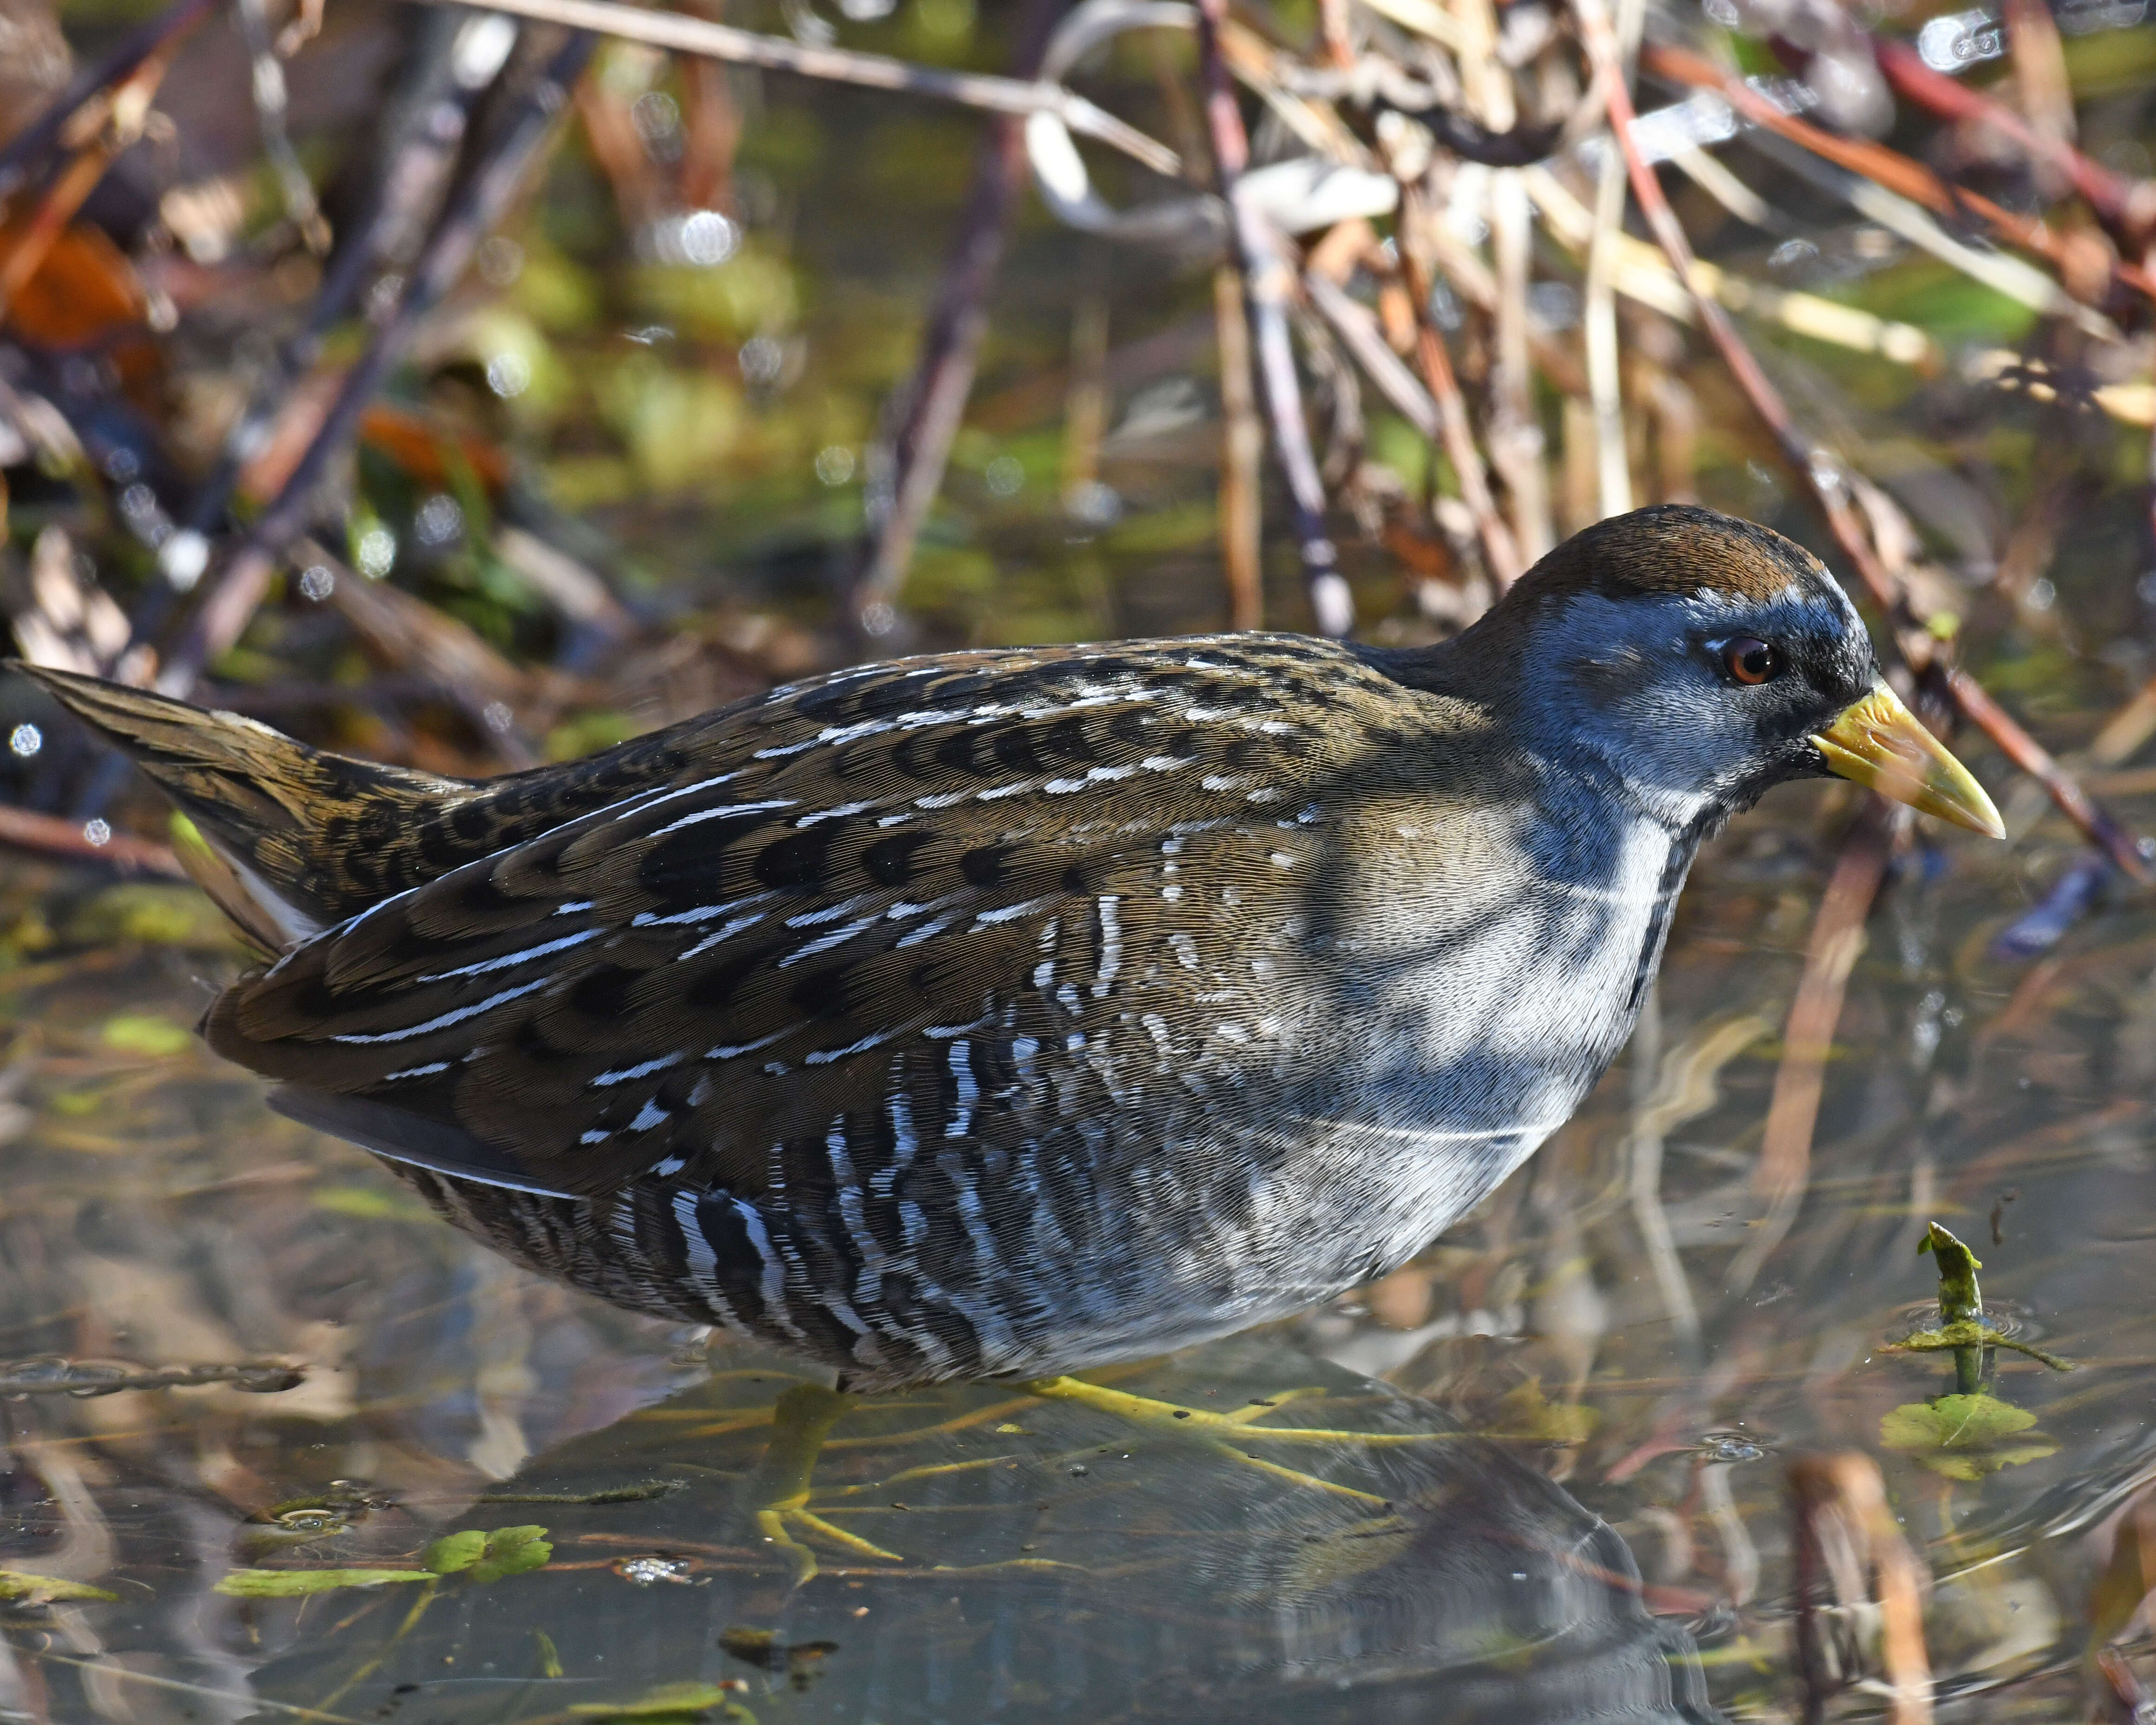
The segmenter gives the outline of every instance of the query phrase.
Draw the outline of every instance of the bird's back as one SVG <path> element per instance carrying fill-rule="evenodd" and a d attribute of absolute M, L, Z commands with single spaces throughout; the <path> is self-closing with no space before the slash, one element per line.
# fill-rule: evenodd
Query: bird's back
<path fill-rule="evenodd" d="M 526 1262 L 633 1306 L 722 1322 L 841 1364 L 862 1383 L 1023 1370 L 1158 1351 L 1320 1298 L 1404 1256 L 1541 1136 L 1487 1075 L 1516 1028 L 1502 989 L 1462 990 L 1450 953 L 1474 930 L 1560 928 L 1609 978 L 1551 1081 L 1576 1094 L 1607 1060 L 1640 934 L 1621 917 L 1584 923 L 1573 908 L 1606 891 L 1487 866 L 1535 821 L 1536 768 L 1502 747 L 1475 705 L 1410 689 L 1348 648 L 1301 638 L 1247 636 L 933 658 L 844 673 L 742 703 L 584 762 L 481 783 L 394 778 L 379 798 L 352 768 L 253 726 L 199 714 L 144 762 L 189 797 L 198 822 L 257 867 L 290 852 L 336 923 L 229 988 L 204 1022 L 218 1051 L 281 1082 L 285 1110 L 392 1157 L 445 1214 Z M 268 758 L 281 824 L 261 831 L 249 762 Z M 366 856 L 341 854 L 372 817 L 382 840 Z M 347 793 L 321 809 L 306 793 L 326 773 Z"/>

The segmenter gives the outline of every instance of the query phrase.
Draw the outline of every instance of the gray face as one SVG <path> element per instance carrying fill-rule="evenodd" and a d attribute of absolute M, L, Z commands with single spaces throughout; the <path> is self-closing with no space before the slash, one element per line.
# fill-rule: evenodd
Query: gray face
<path fill-rule="evenodd" d="M 1776 782 L 1825 773 L 1823 760 L 1808 739 L 1867 691 L 1877 676 L 1870 640 L 1850 601 L 1830 580 L 1802 578 L 1763 602 L 1710 590 L 1683 594 L 1572 594 L 1544 609 L 1528 627 L 1521 667 L 1527 721 L 1538 749 L 1561 758 L 1584 754 L 1620 776 L 1641 799 L 1678 821 L 1746 808 Z M 1764 643 L 1768 654 L 1746 655 L 1745 643 Z M 1770 673 L 1758 681 L 1746 678 L 1764 666 Z"/>

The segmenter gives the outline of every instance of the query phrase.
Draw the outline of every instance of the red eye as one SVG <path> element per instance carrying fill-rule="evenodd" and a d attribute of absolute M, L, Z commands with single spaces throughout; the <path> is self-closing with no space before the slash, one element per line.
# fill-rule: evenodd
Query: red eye
<path fill-rule="evenodd" d="M 1784 668 L 1782 655 L 1774 645 L 1754 638 L 1741 638 L 1725 643 L 1722 649 L 1724 665 L 1733 680 L 1745 685 L 1758 685 L 1778 676 Z"/>

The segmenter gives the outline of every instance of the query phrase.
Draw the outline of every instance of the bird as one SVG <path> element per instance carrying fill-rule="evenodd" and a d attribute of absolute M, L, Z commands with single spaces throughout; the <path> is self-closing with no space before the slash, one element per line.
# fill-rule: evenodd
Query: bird
<path fill-rule="evenodd" d="M 1666 505 L 1609 518 L 1565 541 L 1459 635 L 1406 649 L 1265 633 L 939 654 L 852 668 L 781 687 L 585 758 L 480 781 L 449 778 L 316 751 L 249 719 L 54 669 L 20 668 L 143 768 L 178 808 L 182 861 L 263 957 L 215 998 L 200 1027 L 214 1051 L 273 1081 L 273 1107 L 377 1153 L 448 1220 L 526 1266 L 626 1307 L 762 1342 L 863 1392 L 983 1377 L 1036 1380 L 1201 1343 L 1337 1296 L 1401 1265 L 1488 1193 L 1569 1117 L 1627 1040 L 1661 961 L 1674 904 L 1702 840 L 1782 781 L 1837 774 L 1964 828 L 2002 835 L 1993 803 L 1884 680 L 1859 614 L 1816 557 L 1773 531 L 1698 507 Z"/>

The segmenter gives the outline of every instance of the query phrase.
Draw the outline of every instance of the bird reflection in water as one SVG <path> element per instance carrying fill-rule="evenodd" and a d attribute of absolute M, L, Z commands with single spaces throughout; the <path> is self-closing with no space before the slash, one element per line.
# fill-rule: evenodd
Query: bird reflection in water
<path fill-rule="evenodd" d="M 459 1517 L 459 1527 L 542 1521 L 553 1551 L 546 1569 L 449 1593 L 415 1617 L 405 1596 L 338 1611 L 264 1604 L 259 1627 L 276 1652 L 254 1681 L 262 1700 L 362 1718 L 393 1702 L 403 1718 L 531 1721 L 650 1715 L 900 1722 L 1173 1719 L 1670 1725 L 1714 1719 L 1691 1640 L 1679 1623 L 1650 1615 L 1631 1554 L 1617 1535 L 1507 1445 L 1460 1431 L 1434 1406 L 1255 1338 L 1220 1343 L 1099 1380 L 1165 1411 L 1143 1419 L 987 1383 L 871 1398 L 833 1397 L 774 1358 L 724 1351 L 701 1384 L 537 1457 Z M 1363 1440 L 1267 1440 L 1265 1430 L 1352 1432 Z M 774 1530 L 771 1505 L 798 1486 L 799 1514 Z M 802 1582 L 793 1541 L 814 1548 L 815 1574 Z"/>

